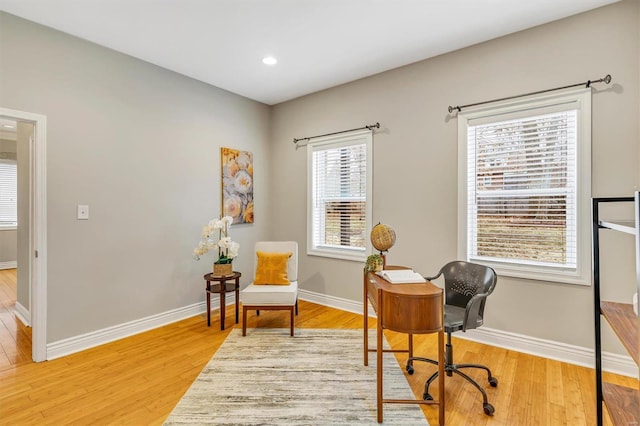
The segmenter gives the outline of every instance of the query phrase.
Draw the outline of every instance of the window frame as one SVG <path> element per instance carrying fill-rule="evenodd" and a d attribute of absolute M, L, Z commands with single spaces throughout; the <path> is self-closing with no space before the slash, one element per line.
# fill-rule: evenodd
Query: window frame
<path fill-rule="evenodd" d="M 373 136 L 371 130 L 359 130 L 330 136 L 318 137 L 307 143 L 307 251 L 308 255 L 325 257 L 362 262 L 366 259 L 367 253 L 371 251 L 371 245 L 367 234 L 364 239 L 366 245 L 360 249 L 349 247 L 340 248 L 323 246 L 314 242 L 314 203 L 313 180 L 314 174 L 313 155 L 314 151 L 346 147 L 364 144 L 366 157 L 365 186 L 366 190 L 365 207 L 365 230 L 370 229 L 372 221 L 373 155 Z"/>
<path fill-rule="evenodd" d="M 18 222 L 17 207 L 17 161 L 13 160 L 0 159 L 0 164 L 14 165 L 15 171 L 15 192 L 16 196 L 15 205 L 15 212 L 16 210 L 15 221 L 8 222 L 10 221 L 3 222 L 1 219 L 0 221 L 0 230 L 16 230 Z"/>
<path fill-rule="evenodd" d="M 470 121 L 482 119 L 497 122 L 502 121 L 507 114 L 520 115 L 524 118 L 536 116 L 544 113 L 543 109 L 549 110 L 556 106 L 568 104 L 576 105 L 577 115 L 576 174 L 575 178 L 576 186 L 575 196 L 576 204 L 576 268 L 566 268 L 555 266 L 533 265 L 526 262 L 504 262 L 484 259 L 477 261 L 494 268 L 499 275 L 542 281 L 583 285 L 591 285 L 591 222 L 590 218 L 591 180 L 591 88 L 577 88 L 539 95 L 534 95 L 511 100 L 497 102 L 463 111 L 458 114 L 458 255 L 461 260 L 476 261 L 470 254 L 468 248 L 468 184 L 467 180 L 469 171 L 467 162 L 468 146 L 468 129 Z"/>

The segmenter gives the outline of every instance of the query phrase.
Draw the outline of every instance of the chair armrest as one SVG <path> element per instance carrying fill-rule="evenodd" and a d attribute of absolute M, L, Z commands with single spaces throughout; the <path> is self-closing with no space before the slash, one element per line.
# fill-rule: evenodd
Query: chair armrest
<path fill-rule="evenodd" d="M 475 295 L 471 298 L 467 304 L 465 309 L 465 313 L 462 326 L 462 331 L 465 332 L 468 328 L 472 329 L 476 328 L 476 325 L 478 320 L 481 303 L 490 293 L 480 293 Z M 474 327 L 468 327 L 468 324 L 472 324 Z"/>
<path fill-rule="evenodd" d="M 431 281 L 437 278 L 443 274 L 442 269 L 437 275 L 430 277 L 425 276 L 424 278 L 428 281 Z"/>

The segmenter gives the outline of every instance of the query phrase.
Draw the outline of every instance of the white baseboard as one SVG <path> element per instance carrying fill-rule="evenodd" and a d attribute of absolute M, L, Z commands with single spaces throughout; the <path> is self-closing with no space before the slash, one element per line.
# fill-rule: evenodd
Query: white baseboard
<path fill-rule="evenodd" d="M 503 348 L 590 368 L 595 368 L 595 351 L 591 349 L 514 333 L 483 327 L 475 330 L 470 330 L 465 333 L 456 333 L 455 337 L 466 339 L 489 345 Z M 299 290 L 300 299 L 346 311 L 361 314 L 362 310 L 362 303 L 303 290 Z M 638 367 L 630 356 L 604 352 L 602 356 L 602 368 L 606 371 L 630 377 L 638 377 Z M 370 305 L 368 311 L 371 317 L 377 316 Z"/>
<path fill-rule="evenodd" d="M 77 336 L 61 340 L 47 344 L 47 361 L 64 356 L 127 337 L 146 331 L 201 314 L 206 312 L 206 303 L 203 301 L 198 303 L 125 323 Z M 225 297 L 225 302 L 227 306 L 235 304 L 235 296 L 232 292 Z M 211 310 L 219 309 L 219 300 L 216 296 L 211 299 Z"/>
<path fill-rule="evenodd" d="M 520 352 L 595 369 L 595 350 L 559 342 L 488 328 L 483 327 L 475 330 L 470 330 L 465 333 L 456 333 L 456 337 Z M 602 352 L 602 367 L 604 371 L 631 377 L 638 377 L 638 368 L 631 357 L 608 352 Z"/>
<path fill-rule="evenodd" d="M 5 262 L 0 262 L 0 270 L 11 269 L 16 269 L 17 267 L 17 261 L 7 261 Z"/>
<path fill-rule="evenodd" d="M 205 311 L 207 307 L 203 301 L 196 304 L 155 315 L 88 333 L 61 340 L 47 344 L 47 360 L 51 360 L 120 339 L 159 327 L 197 315 Z"/>
<path fill-rule="evenodd" d="M 455 333 L 456 337 L 494 346 L 590 368 L 594 368 L 595 362 L 594 350 L 586 348 L 494 329 L 484 327 L 464 333 Z M 206 305 L 204 301 L 192 305 L 122 324 L 47 344 L 47 359 L 50 360 L 84 350 L 198 315 L 206 311 Z M 299 289 L 299 299 L 357 314 L 362 314 L 362 303 Z M 602 358 L 603 370 L 631 377 L 638 377 L 638 368 L 629 356 L 604 352 Z M 235 303 L 234 295 L 230 293 L 225 299 L 228 306 Z M 211 310 L 219 309 L 219 302 L 216 297 L 211 304 Z M 376 317 L 373 309 L 369 306 L 369 316 Z"/>
<path fill-rule="evenodd" d="M 334 308 L 353 313 L 362 314 L 363 310 L 362 303 L 350 300 L 308 291 L 299 288 L 298 293 L 298 298 L 307 301 L 325 306 Z M 375 312 L 370 305 L 369 308 L 369 316 L 375 316 Z"/>
<path fill-rule="evenodd" d="M 17 318 L 27 327 L 31 327 L 31 322 L 30 320 L 31 316 L 29 310 L 24 307 L 23 305 L 16 301 L 15 305 L 14 312 Z"/>

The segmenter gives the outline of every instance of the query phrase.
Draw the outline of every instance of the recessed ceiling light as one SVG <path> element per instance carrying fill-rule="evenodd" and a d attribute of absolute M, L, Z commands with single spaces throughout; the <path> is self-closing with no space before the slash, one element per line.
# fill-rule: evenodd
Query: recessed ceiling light
<path fill-rule="evenodd" d="M 262 62 L 267 65 L 274 65 L 278 62 L 276 58 L 270 56 L 262 59 Z"/>

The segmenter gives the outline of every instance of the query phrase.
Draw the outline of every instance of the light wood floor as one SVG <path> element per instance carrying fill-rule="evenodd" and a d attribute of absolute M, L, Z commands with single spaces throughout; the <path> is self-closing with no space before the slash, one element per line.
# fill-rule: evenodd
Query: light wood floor
<path fill-rule="evenodd" d="M 207 327 L 205 314 L 72 355 L 43 363 L 19 362 L 0 368 L 0 425 L 31 425 L 96 424 L 157 425 L 161 424 L 227 336 L 233 324 L 233 305 L 227 309 L 227 330 L 220 332 L 217 312 L 213 313 L 211 327 Z M 595 425 L 595 382 L 593 370 L 585 368 L 454 338 L 455 357 L 458 362 L 480 362 L 488 365 L 499 380 L 498 388 L 486 387 L 490 401 L 496 408 L 495 416 L 490 417 L 483 414 L 480 393 L 458 377 L 446 378 L 446 419 L 448 425 L 533 425 Z M 362 328 L 362 316 L 306 302 L 300 301 L 300 313 L 297 320 L 296 328 Z M 258 317 L 250 313 L 247 327 L 288 327 L 287 312 L 265 311 Z M 424 381 L 436 367 L 417 363 L 415 375 L 407 377 L 417 398 L 422 396 Z M 436 346 L 435 336 L 415 336 L 415 354 L 433 354 Z M 405 346 L 406 336 L 390 332 L 386 336 L 394 348 Z M 606 380 L 629 386 L 638 386 L 634 379 L 607 374 Z M 425 415 L 432 425 L 437 425 L 437 408 L 424 406 Z M 403 367 L 407 355 L 397 355 Z M 472 376 L 482 381 L 485 376 L 471 372 Z M 6 272 L 0 270 L 0 282 L 4 281 Z M 3 308 L 2 321 L 10 322 Z M 432 391 L 437 399 L 435 386 Z"/>
<path fill-rule="evenodd" d="M 17 269 L 10 269 L 8 270 L 0 270 L 0 370 L 12 366 L 31 361 L 31 329 L 25 326 L 15 318 L 14 309 L 16 303 Z"/>

